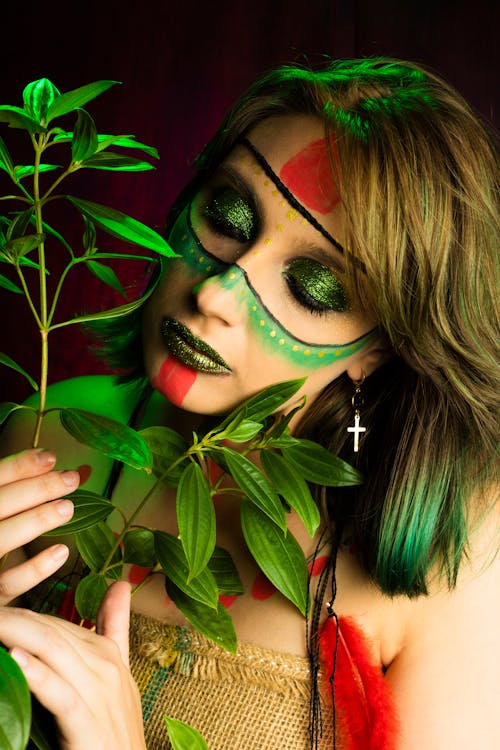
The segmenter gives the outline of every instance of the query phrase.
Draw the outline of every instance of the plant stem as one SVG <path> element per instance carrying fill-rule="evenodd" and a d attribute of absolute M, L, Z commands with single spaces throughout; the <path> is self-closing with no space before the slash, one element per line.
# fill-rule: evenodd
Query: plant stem
<path fill-rule="evenodd" d="M 41 366 L 39 390 L 39 408 L 37 412 L 37 418 L 33 440 L 33 448 L 38 447 L 39 444 L 42 422 L 45 411 L 47 389 L 48 371 L 48 331 L 40 328 L 41 340 Z"/>
<path fill-rule="evenodd" d="M 39 406 L 33 441 L 33 447 L 38 447 L 42 423 L 46 401 L 48 374 L 48 353 L 47 300 L 47 291 L 45 267 L 45 251 L 44 242 L 41 242 L 38 248 L 40 301 L 39 326 L 41 341 L 41 361 L 39 391 Z M 42 234 L 43 230 L 42 209 L 39 191 L 39 173 L 40 159 L 46 142 L 43 135 L 35 143 L 35 158 L 33 182 L 34 188 L 34 207 L 37 233 Z"/>

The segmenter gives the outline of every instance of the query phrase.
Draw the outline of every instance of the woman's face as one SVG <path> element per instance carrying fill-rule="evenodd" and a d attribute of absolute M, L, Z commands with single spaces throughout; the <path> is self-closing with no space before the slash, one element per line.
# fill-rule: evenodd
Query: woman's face
<path fill-rule="evenodd" d="M 249 132 L 247 143 L 238 144 L 179 217 L 171 233 L 170 244 L 181 257 L 168 262 L 166 273 L 146 307 L 143 330 L 146 372 L 154 387 L 173 403 L 195 413 L 222 414 L 268 385 L 286 380 L 308 376 L 299 394 L 307 395 L 307 403 L 374 345 L 376 321 L 358 310 L 347 297 L 342 254 L 335 242 L 342 243 L 340 208 L 334 184 L 321 121 L 313 116 L 289 116 L 265 120 Z"/>

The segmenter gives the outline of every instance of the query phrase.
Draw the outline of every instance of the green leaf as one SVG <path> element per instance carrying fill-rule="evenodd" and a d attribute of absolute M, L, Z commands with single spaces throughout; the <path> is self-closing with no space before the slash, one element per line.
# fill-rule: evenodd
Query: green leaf
<path fill-rule="evenodd" d="M 303 522 L 310 536 L 314 535 L 320 523 L 320 513 L 306 482 L 295 468 L 281 456 L 270 451 L 261 450 L 260 457 L 263 469 L 276 490 L 297 513 Z"/>
<path fill-rule="evenodd" d="M 22 289 L 12 282 L 6 277 L 0 274 L 0 287 L 7 289 L 9 291 L 16 293 L 23 294 Z"/>
<path fill-rule="evenodd" d="M 0 105 L 0 122 L 7 122 L 9 127 L 27 130 L 30 133 L 44 132 L 46 129 L 36 120 L 27 115 L 24 109 L 18 107 L 6 105 Z"/>
<path fill-rule="evenodd" d="M 309 440 L 300 439 L 296 445 L 283 446 L 282 451 L 285 458 L 293 464 L 306 481 L 327 486 L 346 486 L 362 484 L 363 480 L 362 474 L 356 469 L 338 457 L 331 454 L 322 446 Z"/>
<path fill-rule="evenodd" d="M 119 292 L 122 296 L 126 298 L 126 295 L 122 285 L 115 272 L 111 267 L 94 260 L 86 260 L 86 265 L 90 272 L 100 280 L 115 290 Z"/>
<path fill-rule="evenodd" d="M 62 534 L 80 532 L 107 518 L 114 509 L 114 506 L 108 499 L 90 491 L 82 490 L 77 490 L 71 494 L 70 498 L 74 505 L 74 512 L 73 517 L 69 521 L 53 530 L 45 532 L 44 536 L 54 536 Z"/>
<path fill-rule="evenodd" d="M 123 556 L 124 562 L 133 564 L 148 568 L 153 568 L 157 562 L 157 558 L 155 550 L 154 535 L 150 529 L 142 528 L 133 528 L 126 532 L 123 541 Z"/>
<path fill-rule="evenodd" d="M 218 439 L 227 439 L 237 443 L 247 442 L 256 436 L 262 429 L 262 423 L 243 418 L 236 423 L 229 424 L 223 432 L 218 435 Z"/>
<path fill-rule="evenodd" d="M 83 161 L 81 167 L 112 171 L 116 171 L 139 172 L 151 170 L 155 168 L 151 163 L 132 157 L 113 152 L 99 152 Z"/>
<path fill-rule="evenodd" d="M 85 216 L 83 216 L 85 228 L 82 240 L 83 246 L 87 254 L 95 253 L 96 249 L 96 234 L 95 227 L 92 221 Z"/>
<path fill-rule="evenodd" d="M 260 568 L 277 589 L 295 605 L 304 616 L 306 615 L 307 603 L 308 574 L 306 560 L 299 544 L 290 532 L 285 535 L 261 510 L 251 503 L 244 501 L 241 506 L 241 521 L 244 537 L 250 551 Z"/>
<path fill-rule="evenodd" d="M 77 120 L 73 134 L 72 145 L 72 162 L 77 163 L 82 162 L 90 157 L 96 152 L 98 144 L 97 131 L 92 117 L 83 109 L 79 109 L 78 112 Z"/>
<path fill-rule="evenodd" d="M 137 149 L 158 160 L 159 154 L 155 147 L 136 141 L 134 135 L 120 135 L 98 134 L 98 145 L 97 154 L 112 146 Z M 71 141 L 73 136 L 71 132 L 62 131 L 54 136 L 54 141 L 59 143 Z"/>
<path fill-rule="evenodd" d="M 201 633 L 227 651 L 234 654 L 237 649 L 237 641 L 232 618 L 221 603 L 217 602 L 216 610 L 190 597 L 170 580 L 166 580 L 166 589 L 169 596 L 191 625 Z"/>
<path fill-rule="evenodd" d="M 239 574 L 229 552 L 222 548 L 216 547 L 209 561 L 208 566 L 216 581 L 219 592 L 224 595 L 231 596 L 244 594 L 244 589 Z"/>
<path fill-rule="evenodd" d="M 28 84 L 23 91 L 23 96 L 24 106 L 29 115 L 41 123 L 45 123 L 48 109 L 55 99 L 60 93 L 51 81 L 46 78 L 42 78 Z"/>
<path fill-rule="evenodd" d="M 75 533 L 75 543 L 80 554 L 87 566 L 94 572 L 101 571 L 116 544 L 116 540 L 114 535 L 110 528 L 102 520 L 89 528 Z M 114 553 L 110 565 L 117 565 L 110 571 L 106 570 L 106 575 L 112 578 L 119 579 L 121 574 L 121 567 L 119 564 L 122 560 L 121 552 L 118 548 Z"/>
<path fill-rule="evenodd" d="M 10 252 L 13 257 L 19 259 L 32 251 L 41 245 L 45 239 L 45 235 L 41 234 L 30 234 L 9 241 L 6 245 L 6 250 Z"/>
<path fill-rule="evenodd" d="M 35 171 L 35 167 L 33 165 L 29 165 L 23 166 L 19 165 L 14 168 L 14 180 L 18 183 L 23 179 L 28 176 L 33 175 Z M 56 170 L 61 168 L 60 165 L 46 164 L 40 164 L 37 170 L 41 173 L 52 171 Z"/>
<path fill-rule="evenodd" d="M 0 136 L 0 168 L 4 169 L 8 174 L 13 175 L 14 165 L 10 156 L 10 154 L 4 141 Z"/>
<path fill-rule="evenodd" d="M 164 720 L 166 724 L 169 738 L 173 750 L 209 750 L 208 746 L 200 733 L 195 729 L 187 724 L 172 718 L 164 716 Z"/>
<path fill-rule="evenodd" d="M 0 353 L 0 364 L 2 364 L 13 369 L 25 377 L 35 391 L 38 391 L 38 385 L 34 379 L 10 357 L 4 353 Z M 1 277 L 0 275 L 0 287 L 1 285 Z"/>
<path fill-rule="evenodd" d="M 159 155 L 157 149 L 154 147 L 137 141 L 133 135 L 107 135 L 101 134 L 99 137 L 99 146 L 98 150 L 101 151 L 112 145 L 124 148 L 133 148 L 143 152 L 154 158 L 158 159 Z"/>
<path fill-rule="evenodd" d="M 254 422 L 263 422 L 266 417 L 273 413 L 293 396 L 305 382 L 305 378 L 291 380 L 269 386 L 244 402 L 229 414 L 219 426 L 222 431 L 224 429 L 240 415 Z"/>
<path fill-rule="evenodd" d="M 101 80 L 96 82 L 86 85 L 62 94 L 55 98 L 52 104 L 48 109 L 46 118 L 48 123 L 54 119 L 82 107 L 90 101 L 119 82 L 107 80 Z"/>
<path fill-rule="evenodd" d="M 252 503 L 257 506 L 285 532 L 287 527 L 284 509 L 278 496 L 263 473 L 246 457 L 231 449 L 223 447 L 221 450 L 231 475 Z"/>
<path fill-rule="evenodd" d="M 126 241 L 155 251 L 167 257 L 178 257 L 163 237 L 144 224 L 121 212 L 111 208 L 85 200 L 70 196 L 66 196 L 69 201 L 83 214 L 89 218 L 104 231 Z"/>
<path fill-rule="evenodd" d="M 4 750 L 24 750 L 28 741 L 31 719 L 31 701 L 29 688 L 23 673 L 17 663 L 4 649 L 0 647 L 0 747 Z"/>
<path fill-rule="evenodd" d="M 215 511 L 208 482 L 201 468 L 198 463 L 190 462 L 181 475 L 176 496 L 176 510 L 179 533 L 189 567 L 189 581 L 199 575 L 206 566 L 214 550 L 215 545 L 216 525 Z"/>
<path fill-rule="evenodd" d="M 188 445 L 182 436 L 170 428 L 159 426 L 154 426 L 140 430 L 140 434 L 146 442 L 151 452 L 153 461 L 153 472 L 156 477 L 162 478 L 165 483 L 177 486 L 178 482 L 188 460 L 187 458 L 179 463 L 171 469 L 172 465 L 179 460 L 188 449 Z M 166 477 L 165 472 L 169 472 Z"/>
<path fill-rule="evenodd" d="M 30 222 L 33 212 L 33 207 L 31 206 L 24 211 L 18 213 L 10 223 L 7 229 L 6 236 L 7 240 L 15 239 L 23 236 Z"/>
<path fill-rule="evenodd" d="M 92 573 L 85 577 L 78 583 L 75 593 L 75 605 L 81 617 L 92 622 L 96 621 L 99 608 L 103 598 L 108 588 L 108 585 L 104 576 L 100 574 Z"/>
<path fill-rule="evenodd" d="M 153 284 L 142 297 L 120 306 L 96 313 L 76 317 L 66 322 L 53 325 L 50 330 L 54 330 L 65 325 L 76 324 L 96 320 L 112 319 L 124 316 L 142 306 L 146 300 L 150 297 L 154 290 L 155 286 Z"/>
<path fill-rule="evenodd" d="M 159 563 L 167 577 L 188 596 L 205 605 L 213 611 L 217 608 L 218 600 L 218 591 L 215 579 L 206 567 L 196 578 L 187 583 L 189 576 L 189 568 L 186 556 L 181 541 L 170 534 L 160 531 L 155 531 L 155 548 Z"/>
<path fill-rule="evenodd" d="M 11 402 L 5 402 L 0 404 L 0 425 L 4 423 L 7 418 L 15 411 L 20 409 L 24 409 L 29 408 L 22 405 Z"/>
<path fill-rule="evenodd" d="M 135 468 L 149 470 L 152 464 L 152 458 L 147 444 L 138 432 L 119 422 L 97 414 L 77 409 L 61 409 L 60 418 L 63 426 L 74 438 L 106 455 L 119 460 Z"/>

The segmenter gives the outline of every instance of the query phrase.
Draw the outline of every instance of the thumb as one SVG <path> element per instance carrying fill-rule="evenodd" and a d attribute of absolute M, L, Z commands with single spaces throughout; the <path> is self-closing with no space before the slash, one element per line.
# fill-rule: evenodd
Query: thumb
<path fill-rule="evenodd" d="M 101 603 L 97 617 L 96 626 L 97 633 L 107 637 L 114 641 L 118 646 L 123 661 L 128 667 L 129 663 L 129 632 L 130 614 L 131 588 L 129 583 L 125 581 L 118 581 L 110 585 Z"/>

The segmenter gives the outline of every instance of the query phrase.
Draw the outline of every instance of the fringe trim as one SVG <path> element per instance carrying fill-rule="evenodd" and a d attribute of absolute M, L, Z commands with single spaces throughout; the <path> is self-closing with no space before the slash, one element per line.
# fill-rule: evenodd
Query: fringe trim
<path fill-rule="evenodd" d="M 184 626 L 174 626 L 137 614 L 131 614 L 131 649 L 138 655 L 149 661 L 170 669 L 174 672 L 202 681 L 227 682 L 251 684 L 279 693 L 285 698 L 294 696 L 307 701 L 310 695 L 311 683 L 308 659 L 292 654 L 287 654 L 245 643 L 239 643 L 237 655 L 230 654 L 196 631 Z"/>

